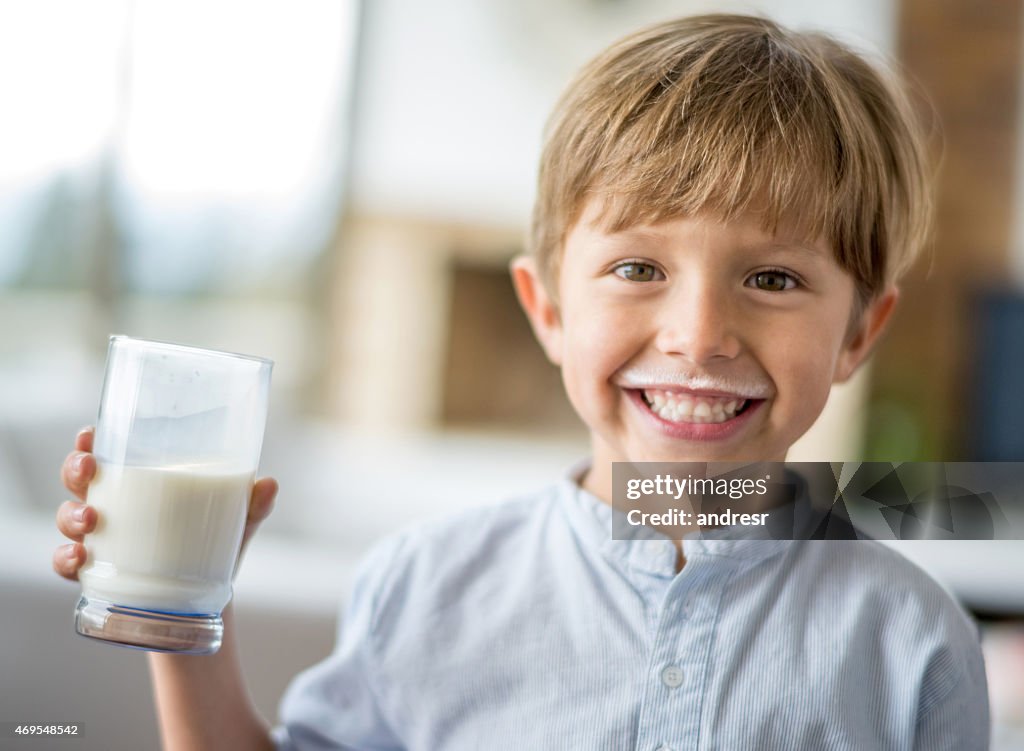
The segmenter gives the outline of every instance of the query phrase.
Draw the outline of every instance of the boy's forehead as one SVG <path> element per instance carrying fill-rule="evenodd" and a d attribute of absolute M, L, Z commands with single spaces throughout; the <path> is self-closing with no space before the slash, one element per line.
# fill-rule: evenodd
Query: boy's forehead
<path fill-rule="evenodd" d="M 824 237 L 814 237 L 802 230 L 799 221 L 782 219 L 773 227 L 768 226 L 762 211 L 751 209 L 736 216 L 726 217 L 707 211 L 692 215 L 678 215 L 650 220 L 641 218 L 628 223 L 622 223 L 623 210 L 612 202 L 600 199 L 591 199 L 584 206 L 577 220 L 569 229 L 569 235 L 581 232 L 593 239 L 608 243 L 624 243 L 632 245 L 658 244 L 674 239 L 682 231 L 696 235 L 728 237 L 730 241 L 748 249 L 789 249 L 818 256 L 831 254 L 829 244 Z"/>

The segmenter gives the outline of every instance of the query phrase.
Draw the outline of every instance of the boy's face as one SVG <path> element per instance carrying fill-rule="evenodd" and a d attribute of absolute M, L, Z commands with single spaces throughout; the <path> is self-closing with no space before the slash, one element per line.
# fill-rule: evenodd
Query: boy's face
<path fill-rule="evenodd" d="M 825 405 L 832 383 L 847 379 L 866 356 L 892 310 L 897 294 L 892 289 L 872 302 L 851 328 L 856 291 L 852 277 L 840 268 L 826 242 L 802 243 L 783 232 L 768 236 L 753 216 L 726 224 L 710 218 L 683 218 L 608 234 L 598 226 L 601 204 L 591 203 L 566 238 L 560 270 L 557 308 L 539 280 L 531 260 L 523 258 L 512 265 L 519 296 L 550 359 L 561 367 L 568 397 L 591 431 L 594 471 L 603 475 L 613 461 L 679 461 L 784 460 L 789 446 L 813 424 Z"/>

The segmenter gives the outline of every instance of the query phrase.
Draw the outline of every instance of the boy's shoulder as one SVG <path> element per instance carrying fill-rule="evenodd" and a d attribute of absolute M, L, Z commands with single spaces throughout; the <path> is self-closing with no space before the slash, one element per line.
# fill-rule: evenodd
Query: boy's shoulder
<path fill-rule="evenodd" d="M 534 492 L 447 514 L 438 518 L 405 526 L 390 533 L 377 541 L 363 559 L 355 579 L 377 589 L 382 596 L 420 598 L 447 586 L 467 586 L 470 581 L 502 568 L 513 559 L 524 563 L 531 555 L 541 552 L 542 538 L 551 532 L 551 519 L 560 517 L 559 502 L 564 489 L 563 483 L 553 483 Z"/>
<path fill-rule="evenodd" d="M 985 694 L 985 672 L 978 625 L 951 592 L 899 550 L 874 540 L 812 541 L 804 546 L 803 583 L 806 587 L 806 604 L 816 627 L 834 633 L 857 634 L 857 650 L 865 661 L 886 667 L 886 674 L 895 682 L 912 675 L 919 691 L 919 717 L 949 697 L 964 696 L 966 701 L 983 701 Z"/>
<path fill-rule="evenodd" d="M 561 483 L 552 483 L 537 490 L 449 513 L 424 521 L 408 525 L 393 532 L 384 542 L 400 549 L 405 556 L 430 556 L 439 555 L 450 557 L 462 550 L 485 547 L 498 553 L 507 540 L 539 530 L 550 518 L 552 513 L 557 513 L 559 499 L 563 489 Z"/>
<path fill-rule="evenodd" d="M 825 580 L 832 582 L 837 578 L 861 582 L 872 582 L 881 591 L 919 596 L 925 599 L 945 602 L 951 600 L 951 593 L 928 573 L 895 547 L 873 539 L 853 539 L 849 540 L 807 540 L 802 547 L 803 555 Z"/>
<path fill-rule="evenodd" d="M 976 648 L 980 637 L 977 624 L 951 592 L 899 550 L 875 540 L 806 541 L 800 548 L 803 585 L 809 600 L 828 603 L 828 609 L 833 615 L 842 612 L 847 616 L 867 620 L 877 625 L 877 633 L 912 640 L 916 638 L 925 643 L 959 644 Z"/>

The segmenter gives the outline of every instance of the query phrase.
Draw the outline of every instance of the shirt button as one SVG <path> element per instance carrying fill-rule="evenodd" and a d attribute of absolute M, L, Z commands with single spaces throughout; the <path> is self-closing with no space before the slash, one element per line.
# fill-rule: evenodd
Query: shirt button
<path fill-rule="evenodd" d="M 675 665 L 671 665 L 664 668 L 661 673 L 661 679 L 666 686 L 673 689 L 679 686 L 683 681 L 683 673 L 682 669 Z"/>

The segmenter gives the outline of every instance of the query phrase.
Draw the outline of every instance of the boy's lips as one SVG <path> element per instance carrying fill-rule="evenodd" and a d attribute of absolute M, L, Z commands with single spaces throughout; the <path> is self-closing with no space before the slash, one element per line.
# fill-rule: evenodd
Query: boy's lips
<path fill-rule="evenodd" d="M 738 394 L 728 394 L 720 392 L 695 391 L 673 387 L 623 388 L 633 403 L 663 432 L 673 437 L 688 440 L 720 440 L 730 437 L 743 427 L 765 402 L 764 398 L 748 398 Z"/>

